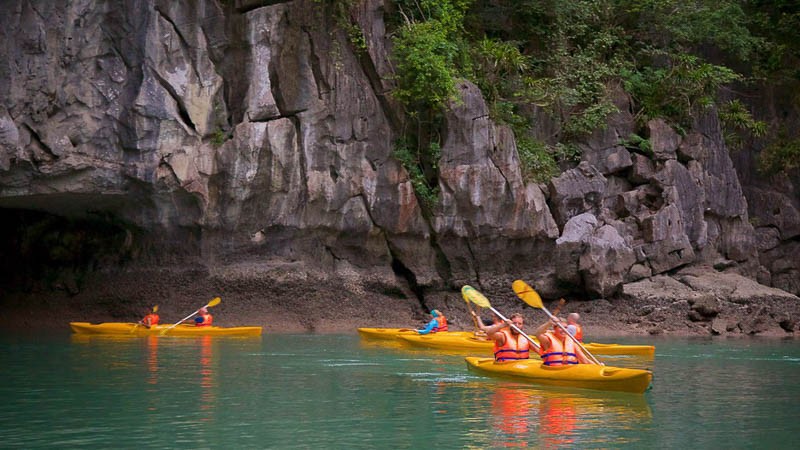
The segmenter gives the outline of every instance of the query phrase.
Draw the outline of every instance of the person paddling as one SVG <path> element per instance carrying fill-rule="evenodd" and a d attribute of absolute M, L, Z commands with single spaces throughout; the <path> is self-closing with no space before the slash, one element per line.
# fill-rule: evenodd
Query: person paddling
<path fill-rule="evenodd" d="M 508 324 L 495 316 L 494 319 L 494 324 L 488 326 L 481 324 L 480 327 L 487 335 L 490 339 L 494 340 L 494 352 L 495 360 L 499 362 L 516 360 L 529 359 L 530 341 L 519 332 L 510 326 L 512 324 L 517 328 L 521 330 L 524 325 L 524 320 L 521 314 L 515 313 L 511 315 Z"/>
<path fill-rule="evenodd" d="M 198 311 L 199 315 L 194 320 L 196 326 L 211 326 L 213 322 L 213 317 L 208 311 L 208 307 L 203 307 Z"/>
<path fill-rule="evenodd" d="M 439 310 L 435 309 L 431 311 L 432 319 L 426 324 L 425 328 L 417 330 L 418 334 L 426 334 L 439 332 L 448 331 L 448 326 L 446 318 Z"/>
<path fill-rule="evenodd" d="M 539 327 L 535 333 L 540 344 L 540 356 L 546 366 L 552 366 L 582 364 L 593 364 L 593 362 L 585 355 L 580 347 L 571 339 L 567 335 L 564 330 L 566 329 L 567 323 L 561 319 L 555 318 L 553 320 L 546 322 Z M 552 325 L 553 329 L 549 330 Z"/>
<path fill-rule="evenodd" d="M 157 313 L 158 306 L 154 306 L 143 319 L 138 322 L 141 325 L 145 326 L 146 328 L 150 328 L 155 325 L 158 325 L 160 319 Z"/>

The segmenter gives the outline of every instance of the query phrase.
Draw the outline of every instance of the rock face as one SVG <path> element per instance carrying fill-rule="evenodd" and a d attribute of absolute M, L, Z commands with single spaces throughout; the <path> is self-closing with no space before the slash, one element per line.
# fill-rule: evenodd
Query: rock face
<path fill-rule="evenodd" d="M 580 142 L 583 161 L 543 186 L 523 181 L 513 133 L 491 121 L 480 90 L 468 81 L 459 85 L 460 98 L 446 112 L 438 174 L 440 194 L 429 216 L 423 215 L 408 174 L 392 153 L 402 130 L 402 113 L 389 94 L 392 80 L 381 0 L 362 0 L 349 16 L 365 38 L 366 48 L 357 50 L 324 3 L 312 0 L 81 1 L 43 2 L 12 0 L 0 4 L 0 97 L 0 207 L 8 211 L 40 211 L 72 220 L 111 220 L 114 232 L 100 233 L 109 265 L 98 271 L 96 259 L 67 259 L 56 269 L 71 273 L 68 294 L 91 296 L 106 279 L 102 273 L 133 273 L 143 267 L 190 267 L 206 280 L 197 285 L 250 293 L 265 290 L 282 295 L 324 295 L 332 288 L 348 299 L 371 294 L 390 302 L 411 298 L 424 308 L 444 302 L 452 288 L 469 282 L 507 298 L 511 279 L 526 279 L 546 296 L 576 294 L 594 298 L 633 297 L 628 283 L 654 276 L 669 277 L 677 269 L 712 264 L 796 294 L 800 291 L 796 244 L 800 229 L 797 200 L 768 190 L 742 189 L 713 112 L 698 118 L 695 127 L 682 137 L 661 120 L 650 121 L 644 132 L 653 150 L 625 147 L 636 128 L 625 92 L 614 93 L 620 112 L 609 117 L 609 126 Z M 26 218 L 5 226 L 5 248 L 23 258 L 36 258 L 14 242 L 26 233 Z M 694 319 L 722 316 L 709 300 L 698 301 Z M 139 284 L 117 294 L 142 299 L 152 294 Z M 5 290 L 16 290 L 18 280 L 5 278 Z M 731 293 L 716 293 L 715 298 L 731 301 Z M 765 208 L 749 206 L 745 194 Z M 88 231 L 74 232 L 84 244 Z"/>

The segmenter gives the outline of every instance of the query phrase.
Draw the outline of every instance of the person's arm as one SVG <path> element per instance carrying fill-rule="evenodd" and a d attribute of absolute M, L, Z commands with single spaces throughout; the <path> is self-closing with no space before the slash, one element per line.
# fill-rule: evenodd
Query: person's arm
<path fill-rule="evenodd" d="M 579 364 L 596 364 L 592 360 L 588 358 L 580 346 L 575 346 L 575 350 Z"/>
<path fill-rule="evenodd" d="M 483 328 L 487 335 L 487 337 L 497 342 L 500 346 L 504 345 L 505 341 L 505 334 L 500 332 L 503 328 L 510 326 L 505 322 L 501 322 L 488 326 L 484 326 Z"/>
<path fill-rule="evenodd" d="M 417 329 L 418 334 L 427 334 L 431 332 L 434 328 L 438 326 L 438 320 L 434 318 L 426 325 L 424 329 L 418 330 Z"/>
<path fill-rule="evenodd" d="M 548 330 L 551 327 L 552 323 L 549 319 L 547 322 L 545 322 L 538 327 L 536 329 L 533 334 L 537 337 L 537 339 L 541 340 L 541 338 Z"/>

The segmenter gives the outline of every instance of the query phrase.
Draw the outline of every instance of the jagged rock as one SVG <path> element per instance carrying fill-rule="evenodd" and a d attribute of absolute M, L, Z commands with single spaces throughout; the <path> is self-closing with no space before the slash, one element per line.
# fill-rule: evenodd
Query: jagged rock
<path fill-rule="evenodd" d="M 800 235 L 800 212 L 793 202 L 789 197 L 782 193 L 753 187 L 748 187 L 745 191 L 748 202 L 751 220 L 758 228 L 772 226 L 779 231 L 781 240 L 789 240 Z"/>
<path fill-rule="evenodd" d="M 653 179 L 655 172 L 655 168 L 652 160 L 647 156 L 640 154 L 633 154 L 631 157 L 631 171 L 628 180 L 635 184 L 643 184 L 648 183 Z"/>
<path fill-rule="evenodd" d="M 759 227 L 755 228 L 755 241 L 757 249 L 761 252 L 772 250 L 779 246 L 781 242 L 780 232 L 777 228 L 769 226 L 764 227 Z"/>
<path fill-rule="evenodd" d="M 694 251 L 685 233 L 679 210 L 673 205 L 669 205 L 657 213 L 647 217 L 642 222 L 643 233 L 645 242 L 635 248 L 640 256 L 639 262 L 647 261 L 655 274 L 662 273 L 690 263 L 694 261 Z"/>
<path fill-rule="evenodd" d="M 703 135 L 697 132 L 693 132 L 686 135 L 681 142 L 677 150 L 677 154 L 678 160 L 685 163 L 692 160 L 702 160 L 706 152 L 705 139 Z"/>
<path fill-rule="evenodd" d="M 558 280 L 577 286 L 581 285 L 581 278 L 579 264 L 585 249 L 595 230 L 598 226 L 598 222 L 595 216 L 590 213 L 583 213 L 572 218 L 565 224 L 563 233 L 556 241 L 556 251 L 555 255 L 556 273 Z"/>
<path fill-rule="evenodd" d="M 731 331 L 729 328 L 730 326 L 727 320 L 722 318 L 717 317 L 712 320 L 711 325 L 711 330 L 713 334 L 717 335 L 721 335 Z"/>
<path fill-rule="evenodd" d="M 570 218 L 589 211 L 596 216 L 600 214 L 606 187 L 606 179 L 597 169 L 583 160 L 575 169 L 568 170 L 558 177 L 551 180 L 549 186 L 551 203 L 554 217 L 559 227 L 563 227 Z"/>
<path fill-rule="evenodd" d="M 528 258 L 531 262 L 547 257 L 534 250 L 534 246 L 539 239 L 555 239 L 558 229 L 547 207 L 543 194 L 537 185 L 524 185 L 520 171 L 517 154 L 510 130 L 506 127 L 495 127 L 489 120 L 488 110 L 481 93 L 474 84 L 465 81 L 459 84 L 461 100 L 453 103 L 445 118 L 447 124 L 439 164 L 440 203 L 434 212 L 433 227 L 439 238 L 439 247 L 449 260 L 451 271 L 457 280 L 466 280 L 483 271 L 494 273 L 506 271 L 516 257 Z M 475 256 L 503 254 L 504 258 L 485 259 Z"/>
<path fill-rule="evenodd" d="M 703 294 L 696 292 L 686 285 L 670 277 L 662 275 L 657 275 L 650 278 L 631 283 L 624 284 L 622 288 L 622 294 L 623 298 L 640 301 L 643 303 L 661 303 L 678 299 L 686 300 L 700 298 Z"/>
<path fill-rule="evenodd" d="M 606 119 L 606 126 L 598 128 L 592 132 L 590 136 L 578 145 L 582 153 L 582 159 L 599 170 L 604 175 L 617 173 L 631 166 L 631 156 L 629 151 L 619 143 L 627 139 L 633 132 L 634 119 L 630 111 L 631 99 L 620 86 L 612 86 L 609 93 L 612 101 L 617 108 L 616 112 L 610 114 Z"/>
<path fill-rule="evenodd" d="M 19 131 L 11 118 L 5 108 L 0 107 L 0 171 L 8 171 L 11 167 L 11 160 L 16 157 L 19 150 Z"/>
<path fill-rule="evenodd" d="M 633 264 L 630 269 L 624 282 L 632 282 L 647 278 L 653 275 L 651 268 L 649 266 L 642 264 Z"/>
<path fill-rule="evenodd" d="M 680 217 L 687 237 L 694 248 L 701 249 L 707 244 L 706 225 L 704 218 L 705 193 L 687 169 L 679 162 L 675 160 L 670 160 L 665 162 L 662 168 L 654 175 L 654 182 L 664 193 L 668 204 L 675 204 L 680 212 Z"/>
<path fill-rule="evenodd" d="M 789 313 L 782 313 L 777 319 L 780 327 L 787 332 L 792 333 L 798 329 L 798 320 L 794 318 Z"/>
<path fill-rule="evenodd" d="M 751 310 L 751 313 L 739 322 L 739 328 L 743 334 L 752 335 L 762 333 L 766 331 L 770 328 L 769 310 L 765 307 L 756 307 Z"/>
<path fill-rule="evenodd" d="M 705 320 L 717 316 L 720 311 L 719 304 L 717 298 L 710 294 L 688 300 L 692 310 L 696 312 Z"/>
<path fill-rule="evenodd" d="M 662 192 L 655 186 L 649 184 L 636 187 L 634 190 L 625 192 L 618 194 L 617 199 L 613 209 L 620 218 L 624 218 L 629 216 L 633 216 L 642 220 L 663 207 L 664 203 Z"/>
<path fill-rule="evenodd" d="M 651 143 L 654 157 L 657 160 L 668 160 L 677 158 L 676 152 L 681 142 L 681 137 L 662 119 L 654 119 L 647 122 L 648 136 Z"/>
<path fill-rule="evenodd" d="M 605 225 L 596 229 L 588 240 L 585 251 L 580 257 L 578 268 L 582 276 L 586 290 L 593 296 L 604 297 L 610 297 L 617 293 L 625 278 L 631 266 L 637 261 L 633 250 L 619 234 L 615 228 L 609 225 Z"/>
<path fill-rule="evenodd" d="M 619 145 L 601 150 L 596 150 L 584 151 L 582 159 L 598 169 L 604 175 L 608 175 L 616 173 L 628 168 L 632 166 L 632 161 L 630 152 L 622 146 Z"/>

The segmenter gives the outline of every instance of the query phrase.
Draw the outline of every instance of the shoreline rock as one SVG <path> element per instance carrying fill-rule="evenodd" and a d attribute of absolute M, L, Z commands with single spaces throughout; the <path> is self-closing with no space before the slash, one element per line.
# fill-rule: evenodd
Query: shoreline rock
<path fill-rule="evenodd" d="M 95 274 L 76 295 L 67 290 L 6 295 L 0 328 L 9 331 L 68 330 L 69 321 L 108 322 L 137 321 L 150 306 L 158 304 L 163 323 L 174 323 L 216 296 L 223 298 L 221 304 L 214 308 L 215 323 L 221 326 L 254 325 L 263 326 L 265 333 L 355 333 L 358 327 L 421 327 L 428 319 L 427 309 L 441 309 L 447 316 L 453 330 L 470 330 L 472 325 L 466 304 L 457 290 L 425 290 L 424 301 L 414 297 L 404 283 L 390 274 L 366 274 L 348 271 L 347 276 L 327 273 L 297 264 L 286 264 L 229 266 L 211 273 L 201 268 L 186 270 L 144 270 L 110 274 Z M 559 315 L 579 312 L 590 339 L 611 336 L 726 336 L 797 337 L 800 326 L 800 298 L 780 290 L 764 286 L 737 274 L 717 272 L 711 268 L 687 268 L 669 276 L 656 276 L 625 285 L 619 298 L 592 300 L 568 300 Z M 505 314 L 522 312 L 529 330 L 546 321 L 546 314 L 524 305 L 509 288 L 501 291 L 477 287 L 491 300 L 494 307 Z M 557 300 L 544 298 L 546 308 Z"/>

